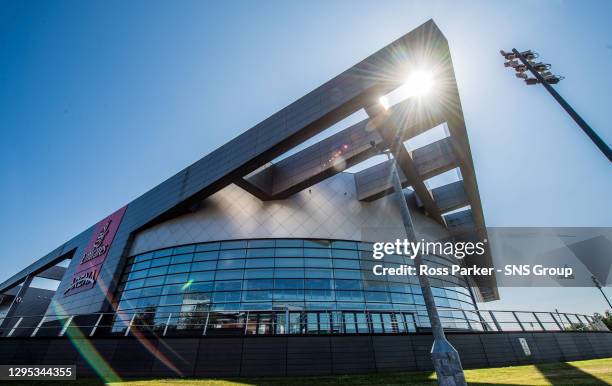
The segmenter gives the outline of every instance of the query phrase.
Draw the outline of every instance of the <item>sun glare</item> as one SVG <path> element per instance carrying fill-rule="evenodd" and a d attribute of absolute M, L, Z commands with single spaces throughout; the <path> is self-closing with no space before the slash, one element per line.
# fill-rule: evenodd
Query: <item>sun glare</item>
<path fill-rule="evenodd" d="M 379 101 L 384 108 L 387 109 L 391 106 L 411 97 L 421 97 L 430 92 L 434 84 L 433 74 L 429 71 L 419 70 L 412 73 L 401 86 L 384 96 L 380 97 Z"/>

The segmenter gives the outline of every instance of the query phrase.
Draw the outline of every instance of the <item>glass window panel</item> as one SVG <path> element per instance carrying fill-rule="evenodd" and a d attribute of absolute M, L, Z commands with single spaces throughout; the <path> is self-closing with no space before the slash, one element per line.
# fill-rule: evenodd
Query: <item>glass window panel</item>
<path fill-rule="evenodd" d="M 118 308 L 121 310 L 131 309 L 136 307 L 136 304 L 137 300 L 122 300 L 120 303 L 119 301 Z"/>
<path fill-rule="evenodd" d="M 331 256 L 331 250 L 327 249 L 310 249 L 306 248 L 305 250 L 304 248 L 304 257 L 326 258 L 330 258 Z"/>
<path fill-rule="evenodd" d="M 192 254 L 189 254 L 185 255 L 181 255 L 173 256 L 171 262 L 171 264 L 178 264 L 185 263 L 189 263 L 192 261 L 193 257 L 193 255 Z"/>
<path fill-rule="evenodd" d="M 221 243 L 221 249 L 235 249 L 246 248 L 247 246 L 247 241 L 245 240 L 239 240 L 237 241 L 226 241 Z"/>
<path fill-rule="evenodd" d="M 147 286 L 152 286 L 163 285 L 164 283 L 165 277 L 161 276 L 162 277 L 153 277 L 145 279 L 145 281 L 144 285 Z"/>
<path fill-rule="evenodd" d="M 274 248 L 275 244 L 275 240 L 271 240 L 269 239 L 267 240 L 263 239 L 265 240 L 249 240 L 248 243 L 248 247 L 251 248 Z"/>
<path fill-rule="evenodd" d="M 278 239 L 280 240 L 276 240 L 276 247 L 279 248 L 296 247 L 300 247 L 300 249 L 303 245 L 303 240 L 283 239 Z"/>
<path fill-rule="evenodd" d="M 223 270 L 226 269 L 237 269 L 244 268 L 245 264 L 245 260 L 243 259 L 239 259 L 237 260 L 219 260 L 217 264 L 217 269 Z"/>
<path fill-rule="evenodd" d="M 156 286 L 158 287 L 151 287 L 143 288 L 141 292 L 140 296 L 145 297 L 152 296 L 156 296 L 161 295 L 162 291 L 162 287 L 160 286 Z"/>
<path fill-rule="evenodd" d="M 390 302 L 389 294 L 385 292 L 376 292 L 364 291 L 364 294 L 366 301 L 371 302 Z"/>
<path fill-rule="evenodd" d="M 387 283 L 385 282 L 367 280 L 363 282 L 364 290 L 371 291 L 387 291 Z"/>
<path fill-rule="evenodd" d="M 272 299 L 272 291 L 265 291 L 259 290 L 257 291 L 243 291 L 242 296 L 242 300 L 245 301 L 271 301 Z M 271 304 L 269 306 L 271 309 Z"/>
<path fill-rule="evenodd" d="M 359 269 L 360 265 L 358 260 L 351 260 L 335 259 L 334 258 L 333 263 L 334 268 L 351 269 Z"/>
<path fill-rule="evenodd" d="M 190 271 L 190 264 L 188 263 L 184 264 L 180 264 L 174 265 L 169 266 L 168 273 L 169 274 L 177 273 L 188 272 Z"/>
<path fill-rule="evenodd" d="M 199 252 L 194 254 L 194 261 L 206 261 L 217 260 L 219 252 L 217 251 L 213 251 L 209 252 Z"/>
<path fill-rule="evenodd" d="M 183 300 L 183 295 L 165 295 L 167 296 L 162 296 L 160 300 L 160 305 L 174 305 L 181 304 Z"/>
<path fill-rule="evenodd" d="M 236 249 L 234 250 L 223 250 L 219 252 L 219 259 L 244 259 L 246 256 L 246 249 Z"/>
<path fill-rule="evenodd" d="M 332 248 L 347 249 L 351 249 L 356 250 L 357 248 L 357 244 L 356 242 L 342 241 L 332 241 Z"/>
<path fill-rule="evenodd" d="M 159 297 L 149 297 L 147 298 L 142 298 L 138 299 L 137 303 L 137 307 L 139 308 L 143 308 L 152 307 L 158 305 L 159 301 Z"/>
<path fill-rule="evenodd" d="M 270 258 L 274 257 L 275 251 L 274 253 L 274 249 L 249 249 L 247 252 L 247 257 L 250 258 L 257 258 L 261 257 L 266 258 Z"/>
<path fill-rule="evenodd" d="M 411 292 L 411 288 L 409 284 L 395 283 L 389 283 L 388 286 L 389 286 L 389 290 L 393 292 L 409 293 Z"/>
<path fill-rule="evenodd" d="M 277 278 L 303 278 L 304 276 L 304 269 L 286 268 L 284 269 L 275 269 L 274 272 L 274 277 Z"/>
<path fill-rule="evenodd" d="M 337 301 L 348 301 L 363 302 L 364 300 L 364 296 L 362 291 L 335 291 Z"/>
<path fill-rule="evenodd" d="M 279 289 L 303 289 L 304 287 L 304 280 L 300 279 L 275 279 L 274 282 L 274 288 Z"/>
<path fill-rule="evenodd" d="M 262 278 L 272 278 L 274 275 L 274 270 L 272 269 L 247 269 L 249 270 L 245 270 L 245 276 L 244 274 L 245 279 Z"/>
<path fill-rule="evenodd" d="M 151 261 L 149 260 L 147 261 L 146 261 L 134 264 L 131 269 L 133 271 L 149 268 Z"/>
<path fill-rule="evenodd" d="M 225 280 L 242 279 L 243 277 L 244 270 L 227 270 L 223 271 L 217 271 L 216 274 L 216 280 Z"/>
<path fill-rule="evenodd" d="M 184 295 L 183 304 L 205 304 L 210 303 L 212 298 L 212 294 L 210 293 L 189 293 Z"/>
<path fill-rule="evenodd" d="M 193 245 L 187 245 L 185 246 L 175 247 L 173 251 L 173 254 L 177 255 L 180 254 L 190 253 L 194 252 L 195 248 L 195 246 Z"/>
<path fill-rule="evenodd" d="M 178 275 L 173 275 L 167 276 L 166 283 L 166 284 L 170 284 L 185 283 L 188 279 L 188 275 L 186 274 L 176 274 Z"/>
<path fill-rule="evenodd" d="M 213 301 L 216 303 L 237 302 L 240 302 L 241 294 L 240 290 L 235 292 L 215 292 L 213 296 Z"/>
<path fill-rule="evenodd" d="M 192 283 L 189 288 L 189 292 L 211 292 L 213 288 L 213 282 L 208 281 L 210 282 L 206 282 Z"/>
<path fill-rule="evenodd" d="M 262 268 L 266 267 L 273 268 L 274 266 L 274 258 L 259 258 L 255 259 L 248 259 L 246 262 L 246 267 L 249 268 Z"/>
<path fill-rule="evenodd" d="M 306 279 L 305 282 L 305 288 L 308 289 L 320 289 L 324 290 L 328 289 L 332 289 L 332 280 L 330 279 L 325 279 L 322 278 L 318 279 Z"/>
<path fill-rule="evenodd" d="M 334 269 L 334 276 L 335 278 L 346 279 L 361 279 L 361 275 L 360 271 L 356 270 L 340 270 L 336 269 L 335 271 Z"/>
<path fill-rule="evenodd" d="M 221 245 L 217 242 L 212 243 L 200 244 L 196 246 L 196 252 L 213 251 L 218 250 L 220 246 Z"/>
<path fill-rule="evenodd" d="M 362 289 L 361 282 L 360 280 L 340 280 L 336 279 L 335 282 L 335 289 L 338 290 L 360 290 Z"/>
<path fill-rule="evenodd" d="M 305 293 L 305 299 L 309 300 L 310 301 L 331 301 L 335 300 L 333 295 L 333 291 L 329 290 L 310 289 L 312 290 L 306 290 Z"/>
<path fill-rule="evenodd" d="M 277 248 L 275 251 L 275 256 L 278 257 L 302 257 L 303 255 L 303 249 L 299 248 Z"/>
<path fill-rule="evenodd" d="M 214 279 L 215 273 L 214 271 L 206 271 L 202 272 L 193 272 L 189 275 L 189 279 L 197 282 L 198 281 L 210 281 Z"/>
<path fill-rule="evenodd" d="M 171 258 L 169 257 L 162 257 L 164 258 L 159 258 L 152 261 L 151 263 L 151 267 L 157 267 L 167 265 L 170 263 Z"/>
<path fill-rule="evenodd" d="M 140 297 L 141 289 L 134 289 L 136 290 L 131 290 L 123 292 L 122 297 L 122 299 L 127 299 Z"/>
<path fill-rule="evenodd" d="M 242 281 L 238 280 L 230 281 L 232 280 L 228 281 L 221 281 L 215 282 L 215 288 L 214 286 L 215 291 L 238 291 L 242 289 Z"/>
<path fill-rule="evenodd" d="M 145 278 L 147 276 L 148 272 L 147 270 L 143 270 L 139 271 L 131 272 L 130 273 L 128 276 L 128 280 L 133 280 Z"/>
<path fill-rule="evenodd" d="M 310 278 L 332 278 L 333 276 L 333 271 L 330 269 L 306 269 L 305 272 L 305 277 Z"/>
<path fill-rule="evenodd" d="M 274 300 L 286 300 L 303 301 L 304 299 L 304 291 L 302 290 L 288 289 L 275 289 L 274 292 L 273 296 Z"/>
<path fill-rule="evenodd" d="M 215 270 L 217 262 L 213 261 L 204 261 L 202 262 L 196 262 L 192 263 L 191 270 L 194 271 L 198 271 Z"/>
<path fill-rule="evenodd" d="M 348 250 L 332 249 L 332 255 L 334 258 L 353 259 L 358 259 L 359 255 L 357 251 L 355 250 Z"/>
<path fill-rule="evenodd" d="M 144 284 L 144 279 L 140 279 L 136 280 L 130 281 L 126 283 L 125 288 L 126 290 L 130 289 L 139 288 L 143 286 Z"/>
<path fill-rule="evenodd" d="M 304 247 L 307 248 L 329 248 L 331 244 L 331 242 L 327 240 L 304 240 Z"/>
<path fill-rule="evenodd" d="M 393 302 L 396 303 L 414 303 L 414 300 L 411 294 L 401 293 L 391 293 L 391 297 Z"/>
<path fill-rule="evenodd" d="M 245 290 L 264 290 L 273 289 L 273 280 L 271 279 L 253 279 L 249 280 L 245 280 Z"/>
<path fill-rule="evenodd" d="M 166 274 L 168 270 L 168 266 L 164 266 L 162 267 L 152 268 L 148 270 L 148 275 L 151 276 L 165 275 Z"/>
<path fill-rule="evenodd" d="M 182 284 L 174 284 L 170 285 L 166 284 L 163 288 L 162 293 L 164 295 L 173 294 L 177 294 L 182 292 Z"/>
<path fill-rule="evenodd" d="M 330 259 L 314 258 L 305 258 L 304 261 L 305 267 L 314 267 L 327 268 L 331 268 L 332 266 L 332 260 Z"/>
<path fill-rule="evenodd" d="M 276 258 L 275 261 L 275 267 L 302 267 L 304 266 L 304 262 L 302 258 L 297 258 L 293 257 L 295 258 Z"/>

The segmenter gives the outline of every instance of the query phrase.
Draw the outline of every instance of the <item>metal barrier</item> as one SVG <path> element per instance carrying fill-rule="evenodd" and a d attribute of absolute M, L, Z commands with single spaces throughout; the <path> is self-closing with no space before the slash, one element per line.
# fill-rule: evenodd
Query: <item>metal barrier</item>
<path fill-rule="evenodd" d="M 159 336 L 245 335 L 322 334 L 400 334 L 429 331 L 429 322 L 426 314 L 400 311 L 332 310 L 328 311 L 288 310 L 248 311 L 210 311 L 173 313 L 153 312 L 123 312 L 80 315 L 65 315 L 25 316 L 0 319 L 0 337 L 59 337 L 63 336 L 78 337 L 143 335 L 153 334 Z M 551 312 L 469 310 L 438 308 L 442 324 L 449 331 L 499 332 L 546 331 L 609 331 L 600 319 L 586 315 Z"/>

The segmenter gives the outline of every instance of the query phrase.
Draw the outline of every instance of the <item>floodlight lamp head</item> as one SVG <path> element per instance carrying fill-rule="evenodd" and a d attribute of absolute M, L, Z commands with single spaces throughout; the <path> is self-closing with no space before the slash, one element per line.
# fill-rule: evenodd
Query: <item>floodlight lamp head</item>
<path fill-rule="evenodd" d="M 527 85 L 535 85 L 539 83 L 539 80 L 535 78 L 528 78 L 524 80 Z"/>
<path fill-rule="evenodd" d="M 506 61 L 504 64 L 505 67 L 511 67 L 513 68 L 519 65 L 519 62 L 516 60 L 508 60 L 510 61 Z"/>
<path fill-rule="evenodd" d="M 552 67 L 550 66 L 552 65 L 540 62 L 538 63 L 533 64 L 534 69 L 539 72 L 541 72 L 549 70 Z"/>
<path fill-rule="evenodd" d="M 539 57 L 539 54 L 534 52 L 530 50 L 525 51 L 521 52 L 521 54 L 526 60 L 530 61 L 535 59 Z"/>
<path fill-rule="evenodd" d="M 505 52 L 504 50 L 500 50 L 500 54 L 507 60 L 511 60 L 516 58 L 516 55 L 514 53 L 510 52 Z"/>

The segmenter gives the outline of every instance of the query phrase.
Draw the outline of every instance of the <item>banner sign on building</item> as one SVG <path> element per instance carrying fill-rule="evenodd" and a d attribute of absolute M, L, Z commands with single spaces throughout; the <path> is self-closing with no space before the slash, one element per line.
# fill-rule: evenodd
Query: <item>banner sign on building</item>
<path fill-rule="evenodd" d="M 79 260 L 75 273 L 73 275 L 70 287 L 63 294 L 67 296 L 78 293 L 91 288 L 95 285 L 102 265 L 107 256 L 114 238 L 121 222 L 127 206 L 126 205 L 98 223 L 95 228 L 91 239 L 81 255 L 73 257 Z"/>

